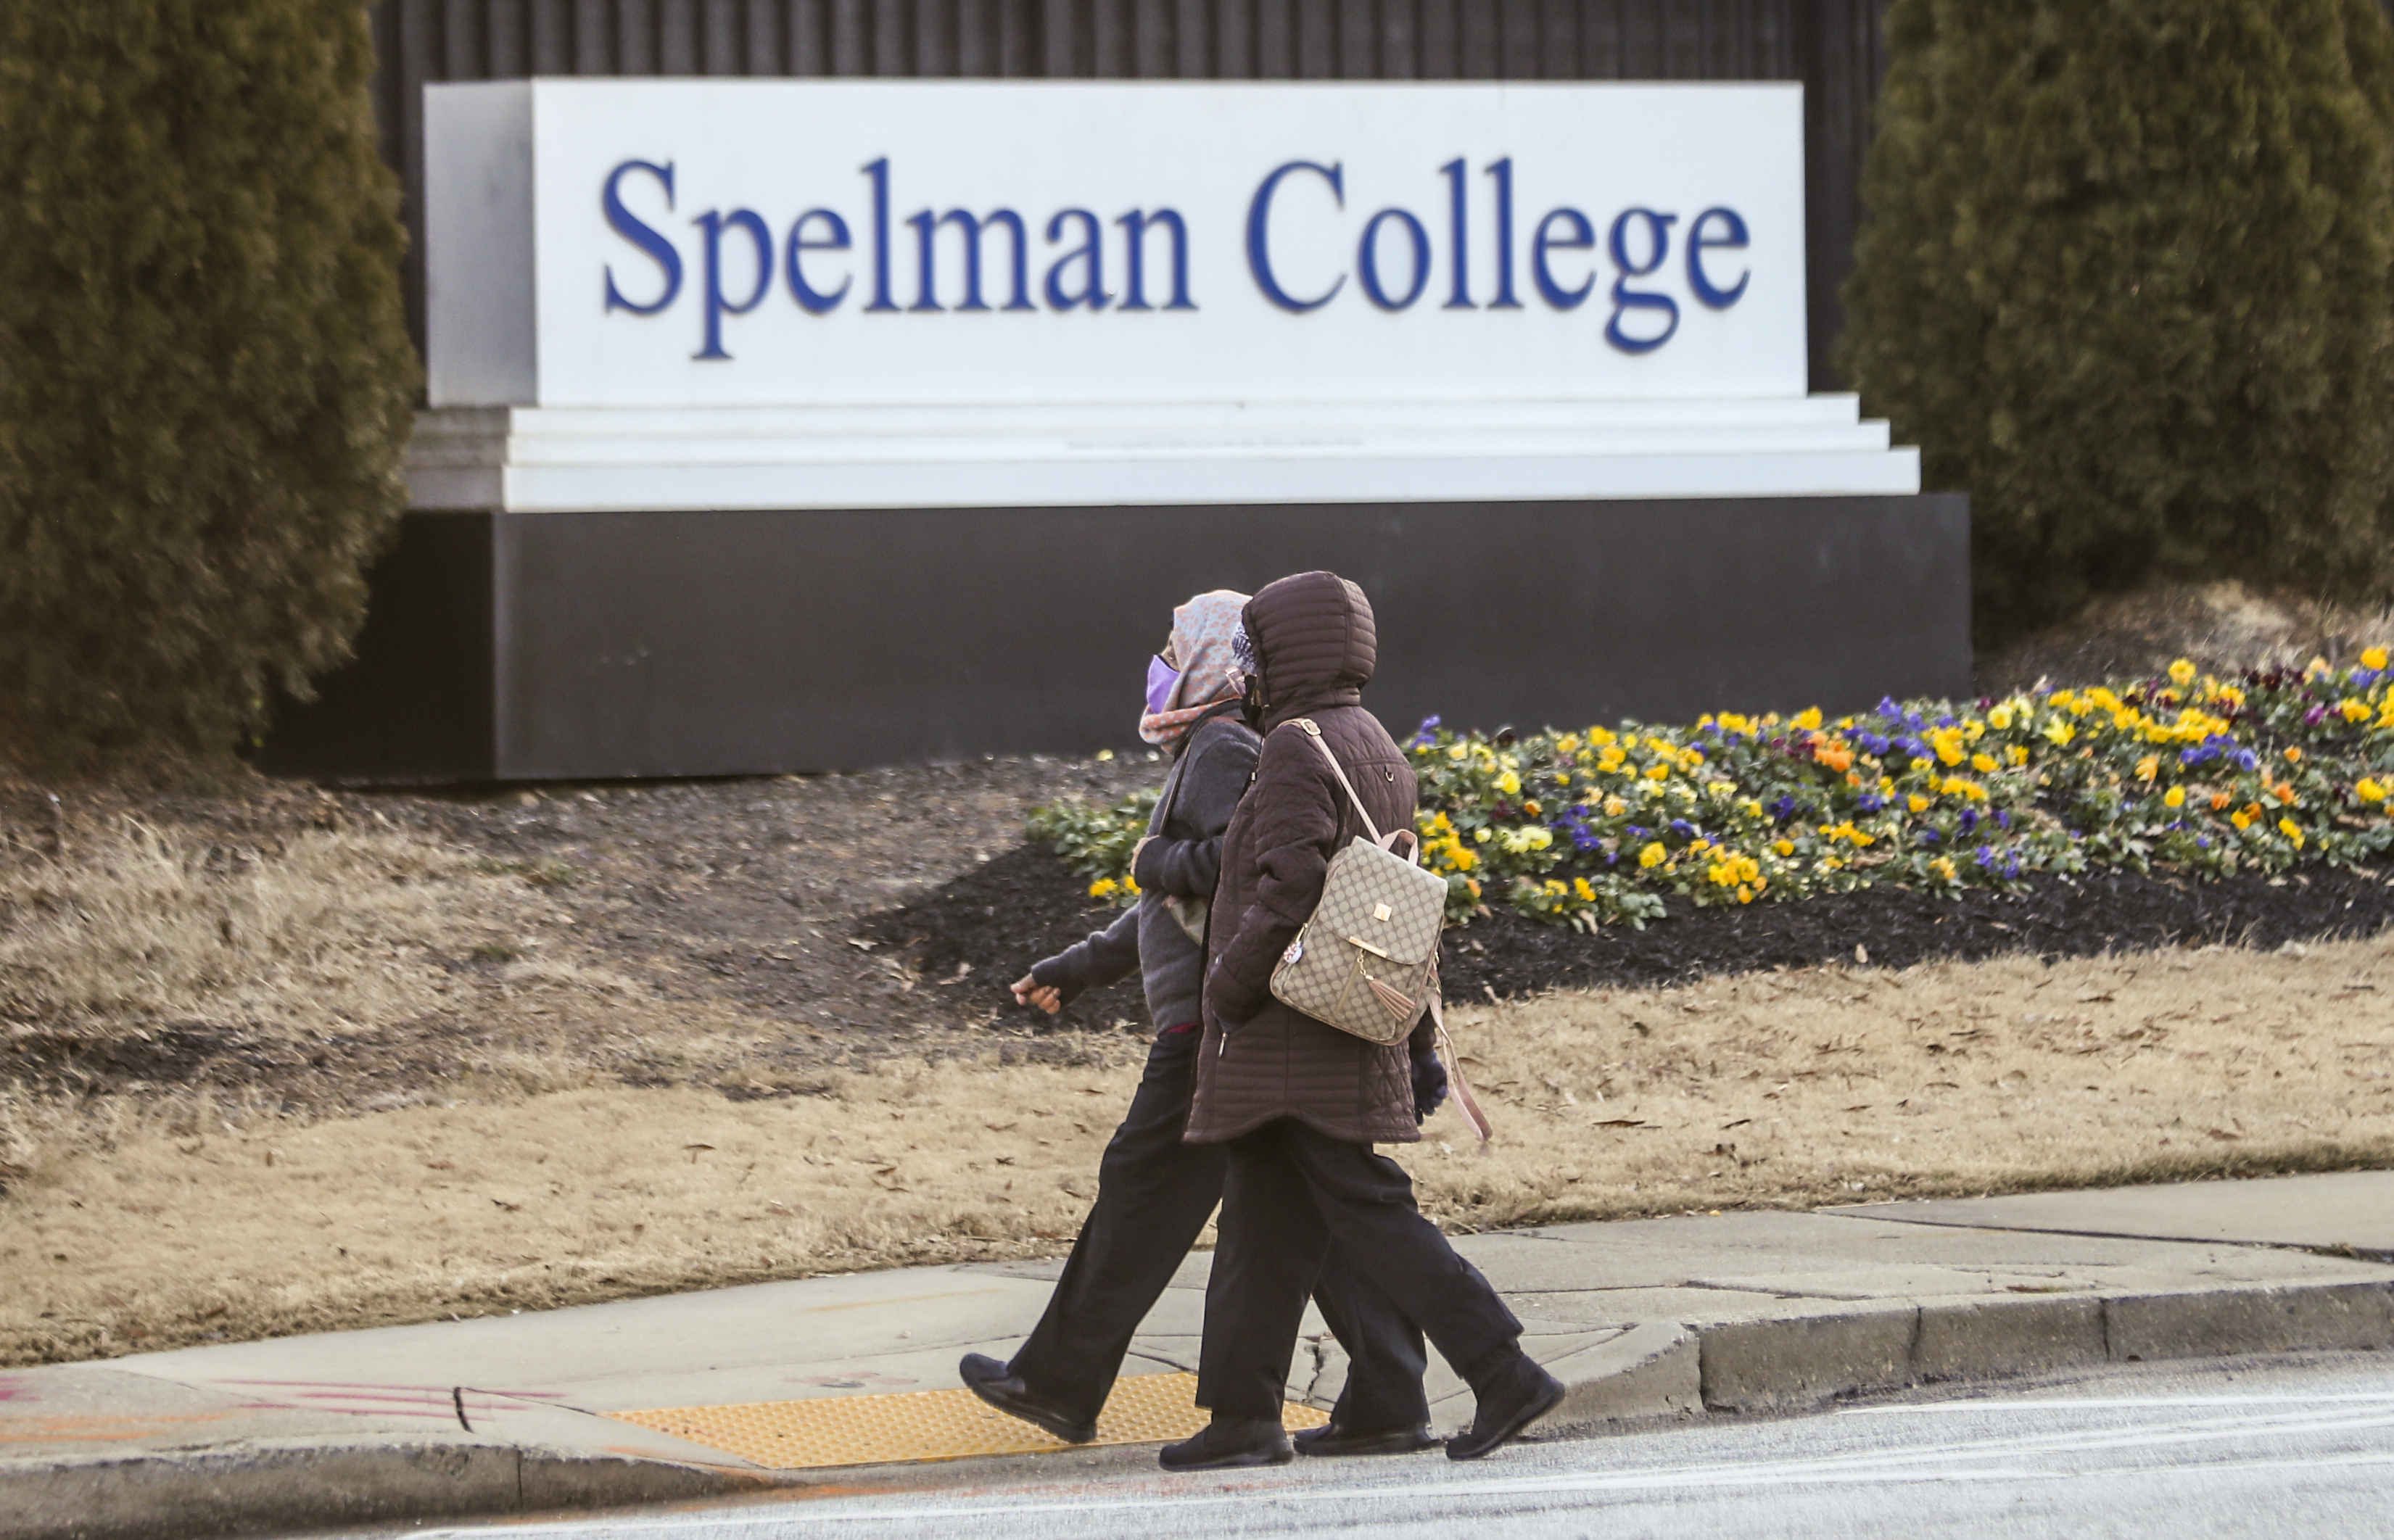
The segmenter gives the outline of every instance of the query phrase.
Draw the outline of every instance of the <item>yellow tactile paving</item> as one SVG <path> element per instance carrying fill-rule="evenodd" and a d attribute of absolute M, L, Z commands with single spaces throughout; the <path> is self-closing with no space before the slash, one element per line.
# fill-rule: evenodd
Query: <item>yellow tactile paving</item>
<path fill-rule="evenodd" d="M 760 1466 L 779 1469 L 942 1460 L 991 1455 L 1049 1453 L 1073 1448 L 1038 1429 L 991 1408 L 964 1388 L 932 1391 L 608 1413 L 611 1417 L 727 1452 Z M 1209 1415 L 1193 1405 L 1195 1377 L 1186 1373 L 1120 1377 L 1099 1419 L 1095 1445 L 1169 1442 L 1190 1437 L 1205 1424 Z M 1291 1430 L 1322 1425 L 1326 1413 L 1290 1403 L 1283 1420 Z"/>

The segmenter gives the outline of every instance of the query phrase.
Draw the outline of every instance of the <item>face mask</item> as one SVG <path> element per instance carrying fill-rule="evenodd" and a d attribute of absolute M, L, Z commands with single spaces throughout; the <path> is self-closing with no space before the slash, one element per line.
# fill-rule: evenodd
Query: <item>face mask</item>
<path fill-rule="evenodd" d="M 1180 672 L 1167 665 L 1161 657 L 1151 657 L 1147 674 L 1146 706 L 1150 715 L 1158 715 L 1169 710 L 1180 681 Z"/>

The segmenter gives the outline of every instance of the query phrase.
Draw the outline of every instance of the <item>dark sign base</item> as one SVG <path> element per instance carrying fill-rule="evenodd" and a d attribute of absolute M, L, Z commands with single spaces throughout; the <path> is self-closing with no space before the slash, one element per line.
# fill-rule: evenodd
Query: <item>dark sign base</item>
<path fill-rule="evenodd" d="M 1886 695 L 1962 696 L 1970 686 L 1967 497 L 1930 495 L 1679 501 L 591 514 L 410 514 L 398 546 L 375 572 L 373 607 L 353 664 L 322 681 L 319 701 L 285 711 L 260 760 L 274 772 L 353 783 L 605 778 L 828 770 L 1004 754 L 1072 754 L 1133 743 L 1148 656 L 1164 645 L 1172 607 L 1191 594 L 1326 567 L 1362 584 L 1377 611 L 1381 663 L 1367 702 L 1401 737 L 1427 715 L 1483 728 L 1690 720 L 1706 711 L 1865 708 Z"/>

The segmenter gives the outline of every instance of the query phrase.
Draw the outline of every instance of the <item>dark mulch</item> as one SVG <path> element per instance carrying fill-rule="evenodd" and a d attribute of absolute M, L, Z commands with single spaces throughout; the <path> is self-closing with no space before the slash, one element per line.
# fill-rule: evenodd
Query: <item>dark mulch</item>
<path fill-rule="evenodd" d="M 2120 871 L 2044 881 L 2020 895 L 1975 891 L 1952 898 L 1886 887 L 1784 904 L 1700 909 L 1675 898 L 1670 916 L 1639 931 L 1620 926 L 1594 934 L 1541 925 L 1501 910 L 1449 933 L 1441 969 L 1449 999 L 1522 994 L 1555 987 L 1651 986 L 1724 973 L 1846 961 L 1900 968 L 1936 959 L 1976 959 L 2021 952 L 2052 959 L 2181 944 L 2224 943 L 2256 947 L 2374 933 L 2394 923 L 2394 871 L 2348 872 L 2322 869 L 2277 881 L 2249 875 L 2214 882 Z M 1042 847 L 1022 845 L 908 904 L 869 918 L 862 933 L 896 947 L 908 965 L 936 979 L 953 975 L 960 964 L 1005 970 L 1010 977 L 1111 919 L 1115 910 L 1091 907 L 1083 883 Z M 1143 1019 L 1136 980 L 1076 1001 L 1059 1025 L 1098 1028 Z"/>
<path fill-rule="evenodd" d="M 2287 943 L 2374 934 L 2394 922 L 2394 873 L 2321 870 L 2282 880 L 2243 876 L 2214 882 L 2116 870 L 2043 881 L 2019 895 L 1975 890 L 1949 898 L 1888 886 L 1790 903 L 1700 909 L 1672 899 L 1673 915 L 1640 931 L 1614 927 L 1594 936 L 1541 925 L 1510 913 L 1494 914 L 1450 935 L 1443 972 L 1449 999 L 1566 986 L 1651 986 L 1709 975 L 1847 960 L 1898 968 L 1940 959 L 1968 960 L 2025 952 L 2049 959 L 2177 945 L 2229 944 L 2269 949 Z"/>
<path fill-rule="evenodd" d="M 962 966 L 999 985 L 1022 976 L 1033 963 L 1112 923 L 1121 911 L 1090 900 L 1085 884 L 1043 845 L 1028 844 L 1016 847 L 902 907 L 868 917 L 858 931 L 864 937 L 893 947 L 906 967 L 934 980 L 951 979 Z M 1118 985 L 1082 996 L 1051 1021 L 1033 1010 L 1008 1010 L 1008 1023 L 1075 1030 L 1147 1026 L 1143 992 L 1136 976 Z"/>

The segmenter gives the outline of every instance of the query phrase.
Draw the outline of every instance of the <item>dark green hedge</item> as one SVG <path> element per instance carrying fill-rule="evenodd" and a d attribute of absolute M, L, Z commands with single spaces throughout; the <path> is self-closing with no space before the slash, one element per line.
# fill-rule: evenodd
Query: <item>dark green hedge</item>
<path fill-rule="evenodd" d="M 309 677 L 341 660 L 363 612 L 362 568 L 392 533 L 405 500 L 400 463 L 419 378 L 401 312 L 397 181 L 378 159 L 367 86 L 374 58 L 362 0 L 14 0 L 0 8 L 0 723 L 21 757 L 100 763 L 130 752 L 222 755 L 260 721 L 274 689 L 304 694 Z"/>
<path fill-rule="evenodd" d="M 2394 565 L 2387 497 L 2394 455 L 2394 42 L 2376 0 L 1895 0 L 1887 16 L 1889 69 L 1862 187 L 1866 207 L 1839 361 L 1869 409 L 1923 449 L 1928 484 L 1973 493 L 1979 632 L 1987 638 L 2060 613 L 2089 594 L 2157 575 L 2240 576 L 2347 595 L 2383 592 Z"/>

